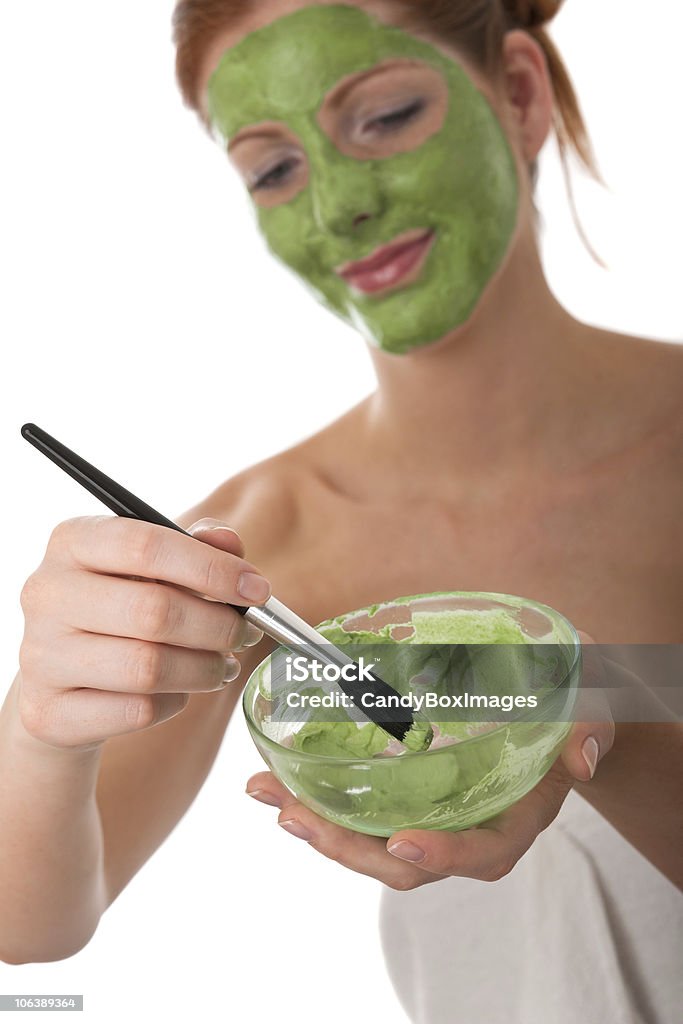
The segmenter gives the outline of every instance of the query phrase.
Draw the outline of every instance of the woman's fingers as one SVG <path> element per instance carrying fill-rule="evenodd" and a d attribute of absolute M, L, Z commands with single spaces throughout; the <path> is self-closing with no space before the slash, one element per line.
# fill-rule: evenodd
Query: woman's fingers
<path fill-rule="evenodd" d="M 281 807 L 277 823 L 291 834 L 307 842 L 323 855 L 354 871 L 377 879 L 392 888 L 402 891 L 411 889 L 441 877 L 410 864 L 402 862 L 388 853 L 384 839 L 355 832 L 336 825 L 323 819 L 297 801 L 295 797 L 268 772 L 262 772 L 252 777 L 247 784 L 247 793 L 262 802 Z"/>
<path fill-rule="evenodd" d="M 270 771 L 263 771 L 251 776 L 246 785 L 246 793 L 261 802 L 281 808 L 287 803 L 296 800 L 293 795 Z"/>
<path fill-rule="evenodd" d="M 444 876 L 424 867 L 401 861 L 388 852 L 385 839 L 352 831 L 324 820 L 300 803 L 294 801 L 284 805 L 279 815 L 278 824 L 287 830 L 310 843 L 319 853 L 352 870 L 375 878 L 392 888 L 403 891 L 415 888 Z"/>
<path fill-rule="evenodd" d="M 243 542 L 237 532 L 220 520 L 205 517 L 192 524 L 187 530 L 194 538 L 199 539 L 234 555 L 240 558 L 244 558 L 245 550 Z"/>
<path fill-rule="evenodd" d="M 49 658 L 35 646 L 32 655 L 41 664 L 48 666 L 48 671 L 43 670 L 43 681 L 55 689 L 88 688 L 99 690 L 120 691 L 132 694 L 187 692 L 207 692 L 221 689 L 225 683 L 234 680 L 240 673 L 239 661 L 215 651 L 198 650 L 118 637 L 105 637 L 83 632 L 75 632 L 64 637 L 60 644 L 53 644 Z"/>
<path fill-rule="evenodd" d="M 54 747 L 80 747 L 101 743 L 111 737 L 143 730 L 167 720 L 184 710 L 189 700 L 189 693 L 137 694 L 105 691 L 86 688 L 65 690 L 52 699 L 42 699 L 38 696 L 23 705 L 22 720 L 27 732 Z"/>
<path fill-rule="evenodd" d="M 245 552 L 244 544 L 236 531 L 220 520 L 205 517 L 188 527 L 188 531 L 193 537 L 207 544 L 237 556 L 243 559 Z M 235 648 L 235 651 L 241 651 L 248 647 L 254 646 L 263 639 L 264 633 L 251 623 L 246 622 L 246 633 L 241 646 Z M 188 588 L 187 592 L 194 596 L 203 597 L 201 593 Z"/>
<path fill-rule="evenodd" d="M 155 525 L 118 517 L 100 516 L 70 520 L 58 525 L 53 532 L 46 556 L 50 562 L 68 568 L 75 567 L 93 572 L 145 578 L 151 580 L 161 580 L 217 600 L 245 606 L 264 603 L 270 595 L 270 585 L 253 565 L 231 552 L 236 542 L 225 537 L 222 546 L 212 543 L 198 544 L 195 538 Z"/>
<path fill-rule="evenodd" d="M 220 603 L 194 596 L 164 583 L 134 581 L 129 579 L 86 572 L 74 573 L 74 587 L 68 585 L 69 572 L 65 570 L 60 581 L 62 588 L 61 602 L 54 612 L 59 621 L 69 628 L 101 635 L 114 635 L 157 643 L 185 646 L 204 650 L 233 651 L 242 646 L 248 638 L 246 620 L 236 612 Z"/>
<path fill-rule="evenodd" d="M 328 857 L 355 871 L 375 877 L 392 888 L 405 890 L 449 876 L 463 876 L 493 882 L 508 874 L 538 836 L 555 818 L 573 782 L 559 760 L 535 789 L 506 811 L 478 828 L 455 832 L 432 830 L 404 830 L 396 833 L 388 840 L 360 834 L 329 823 L 301 804 L 268 772 L 259 773 L 249 780 L 246 791 L 260 801 L 281 807 L 278 823 Z"/>
<path fill-rule="evenodd" d="M 456 832 L 411 830 L 395 833 L 388 842 L 387 849 L 392 856 L 408 862 L 440 876 L 458 876 L 490 881 L 497 880 L 507 874 L 525 851 L 521 842 L 512 843 L 498 830 L 485 826 L 479 829 L 472 829 Z"/>
<path fill-rule="evenodd" d="M 217 691 L 240 674 L 241 663 L 229 653 L 260 642 L 264 636 L 230 605 L 260 604 L 270 594 L 270 584 L 245 559 L 241 538 L 223 522 L 205 519 L 193 524 L 193 536 L 154 525 L 117 517 L 101 516 L 67 520 L 54 528 L 42 564 L 27 578 L 20 596 L 26 624 L 19 657 L 21 673 L 17 707 L 23 729 L 35 738 L 57 748 L 99 745 L 109 737 L 145 729 L 178 714 L 187 706 L 190 693 Z"/>
<path fill-rule="evenodd" d="M 478 827 L 457 832 L 406 830 L 394 834 L 386 845 L 394 856 L 404 857 L 426 870 L 443 876 L 450 875 L 474 878 L 485 881 L 496 881 L 508 874 L 542 831 L 554 820 L 573 784 L 560 763 L 556 762 L 541 782 L 528 794 L 501 814 Z"/>

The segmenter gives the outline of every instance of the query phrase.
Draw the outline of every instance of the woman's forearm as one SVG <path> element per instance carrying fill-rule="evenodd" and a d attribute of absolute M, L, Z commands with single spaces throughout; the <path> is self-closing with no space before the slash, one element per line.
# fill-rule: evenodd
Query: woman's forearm
<path fill-rule="evenodd" d="M 613 749 L 600 763 L 594 779 L 587 783 L 576 783 L 576 790 L 593 806 L 641 853 L 679 888 L 683 889 L 683 803 L 681 799 L 681 781 L 683 777 L 683 724 L 676 722 L 617 723 Z"/>
<path fill-rule="evenodd" d="M 10 964 L 64 959 L 80 950 L 93 934 L 106 905 L 102 831 L 95 795 L 101 747 L 89 750 L 59 749 L 38 741 L 25 731 L 16 708 L 17 676 L 0 711 L 0 959 Z"/>

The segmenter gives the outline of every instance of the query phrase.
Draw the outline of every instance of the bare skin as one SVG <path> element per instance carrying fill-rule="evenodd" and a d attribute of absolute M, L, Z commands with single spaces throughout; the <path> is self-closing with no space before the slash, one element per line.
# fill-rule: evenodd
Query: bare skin
<path fill-rule="evenodd" d="M 585 635 L 585 642 L 682 643 L 683 571 L 679 535 L 683 497 L 683 350 L 674 345 L 619 336 L 580 324 L 560 307 L 546 285 L 535 244 L 530 193 L 526 191 L 509 256 L 467 324 L 435 345 L 398 358 L 371 350 L 378 381 L 377 393 L 307 441 L 230 480 L 177 521 L 194 529 L 205 547 L 165 530 L 161 548 L 141 546 L 143 523 L 94 528 L 94 520 L 79 520 L 58 531 L 22 596 L 27 624 L 20 668 L 0 714 L 0 958 L 13 963 L 69 957 L 90 939 L 103 912 L 180 820 L 206 778 L 240 694 L 240 682 L 222 686 L 223 655 L 246 641 L 234 614 L 215 605 L 217 600 L 249 603 L 236 590 L 241 572 L 258 566 L 276 594 L 311 622 L 396 595 L 443 589 L 488 590 L 526 595 L 560 609 Z M 282 807 L 279 822 L 304 834 L 321 853 L 402 890 L 455 873 L 492 880 L 505 874 L 556 814 L 573 785 L 661 871 L 683 888 L 679 786 L 683 761 L 683 731 L 679 725 L 618 726 L 579 722 L 557 764 L 538 788 L 488 827 L 456 835 L 410 831 L 382 840 L 338 829 L 305 809 L 265 771 L 248 781 L 248 792 Z M 549 131 L 548 75 L 535 43 L 523 33 L 511 33 L 506 41 L 506 92 L 495 100 L 522 170 L 534 159 Z M 141 643 L 155 649 L 143 679 L 126 675 L 121 652 Z M 271 645 L 263 640 L 238 654 L 242 682 Z M 257 24 L 247 21 L 221 38 L 207 60 L 206 77 L 220 53 Z M 162 581 L 166 611 L 144 605 L 151 581 Z M 588 736 L 597 739 L 600 764 L 595 779 L 583 755 Z M 258 22 L 285 13 L 279 0 L 258 4 Z M 418 864 L 401 858 L 401 840 L 426 853 Z M 110 588 L 99 619 L 93 619 L 94 588 Z M 222 521 L 240 534 L 201 531 Z M 129 587 L 122 603 L 112 598 L 114 583 Z M 167 646 L 185 649 L 169 659 Z M 84 731 L 84 707 L 93 712 Z"/>
<path fill-rule="evenodd" d="M 286 456 L 301 499 L 295 527 L 289 536 L 310 572 L 302 589 L 286 574 L 290 548 L 266 568 L 279 592 L 289 587 L 288 599 L 313 621 L 397 595 L 444 589 L 486 590 L 527 595 L 561 609 L 582 631 L 600 643 L 683 643 L 679 610 L 683 599 L 683 567 L 677 540 L 683 496 L 680 468 L 683 463 L 683 417 L 680 405 L 683 359 L 678 348 L 589 331 L 594 350 L 617 343 L 621 351 L 617 380 L 622 386 L 622 436 L 632 431 L 637 412 L 638 434 L 620 447 L 615 433 L 617 409 L 598 413 L 588 428 L 608 444 L 593 443 L 595 457 L 582 460 L 580 451 L 592 441 L 582 433 L 556 453 L 557 462 L 576 460 L 575 470 L 558 477 L 518 477 L 518 487 L 503 482 L 485 491 L 479 473 L 468 484 L 456 473 L 429 480 L 401 471 L 430 457 L 429 447 L 412 446 L 409 432 L 403 434 L 405 463 L 382 463 L 379 457 L 367 460 L 372 472 L 341 455 L 330 468 L 328 443 L 339 453 L 356 451 L 362 435 L 364 451 L 374 455 L 371 430 L 360 429 L 374 398 L 337 425 Z M 267 771 L 248 780 L 246 791 L 282 808 L 278 823 L 311 842 L 321 853 L 397 888 L 411 888 L 450 873 L 492 880 L 503 876 L 555 816 L 572 785 L 672 881 L 683 887 L 680 804 L 677 781 L 683 768 L 683 731 L 678 724 L 621 725 L 616 726 L 616 743 L 590 783 L 578 755 L 586 735 L 599 736 L 601 758 L 607 753 L 598 727 L 578 727 L 551 776 L 528 797 L 485 828 L 457 836 L 410 830 L 385 840 L 349 833 L 321 819 L 294 799 Z M 660 398 L 659 408 L 645 411 L 640 386 L 628 391 L 627 354 L 632 351 L 645 378 L 661 375 L 653 393 Z M 403 840 L 427 852 L 419 866 L 393 863 L 387 849 Z M 340 566 L 363 566 L 363 573 L 338 579 Z M 586 360 L 587 379 L 598 379 L 598 361 Z M 594 384 L 589 390 L 594 408 L 601 409 L 600 392 Z M 335 523 L 334 530 L 322 531 L 320 523 Z"/>
<path fill-rule="evenodd" d="M 549 132 L 552 100 L 545 62 L 537 45 L 525 33 L 511 32 L 504 42 L 504 84 L 497 89 L 453 50 L 499 115 L 515 152 L 523 192 L 517 229 L 506 260 L 468 323 L 434 345 L 399 359 L 371 349 L 378 381 L 377 394 L 283 459 L 296 488 L 298 511 L 282 556 L 288 563 L 295 545 L 311 570 L 303 592 L 284 567 L 267 566 L 281 593 L 313 621 L 400 594 L 455 588 L 527 594 L 563 610 L 578 627 L 600 642 L 680 642 L 681 561 L 674 567 L 683 490 L 680 483 L 683 458 L 683 353 L 675 346 L 624 337 L 580 324 L 559 305 L 547 286 L 538 253 L 526 167 L 535 159 Z M 596 725 L 574 732 L 554 773 L 500 820 L 465 837 L 407 831 L 385 842 L 342 831 L 301 806 L 267 773 L 259 773 L 246 787 L 260 799 L 283 806 L 279 822 L 329 856 L 402 889 L 454 872 L 492 879 L 506 873 L 556 814 L 573 783 L 590 778 L 578 756 L 589 733 L 597 740 L 599 757 L 608 753 L 614 737 Z M 683 886 L 676 780 L 683 765 L 683 731 L 675 725 L 619 728 L 620 743 L 589 797 L 620 831 L 673 880 Z M 305 5 L 307 0 L 271 0 L 217 38 L 204 63 L 202 90 L 224 51 L 267 22 Z M 323 103 L 319 120 L 333 141 L 344 137 L 344 122 L 335 123 L 334 88 Z M 295 172 L 281 183 L 280 201 L 305 184 L 305 153 Z M 403 842 L 424 852 L 419 868 L 390 862 L 410 849 Z M 387 21 L 396 16 L 389 3 L 371 2 L 360 5 Z M 631 765 L 646 771 L 636 800 Z M 369 86 L 381 98 L 386 79 L 377 75 Z M 267 193 L 269 205 L 278 202 L 278 186 Z M 340 566 L 355 567 L 340 580 Z"/>

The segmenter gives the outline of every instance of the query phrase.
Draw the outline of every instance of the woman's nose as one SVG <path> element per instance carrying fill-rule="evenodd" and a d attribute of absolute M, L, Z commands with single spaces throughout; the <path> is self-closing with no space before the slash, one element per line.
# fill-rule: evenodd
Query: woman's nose
<path fill-rule="evenodd" d="M 318 228 L 323 231 L 341 236 L 352 234 L 365 222 L 378 216 L 383 212 L 382 192 L 373 169 L 372 162 L 337 156 L 334 160 L 317 161 L 310 167 L 310 184 L 314 219 Z"/>

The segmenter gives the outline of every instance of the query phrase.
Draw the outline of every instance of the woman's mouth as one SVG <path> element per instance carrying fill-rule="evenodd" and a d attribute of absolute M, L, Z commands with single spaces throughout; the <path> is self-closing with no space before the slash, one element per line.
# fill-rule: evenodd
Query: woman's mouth
<path fill-rule="evenodd" d="M 341 277 L 353 288 L 365 294 L 373 294 L 385 291 L 414 282 L 420 273 L 435 237 L 434 231 L 419 229 L 404 233 L 388 245 L 380 247 L 364 260 L 348 263 L 336 268 L 336 273 Z"/>

